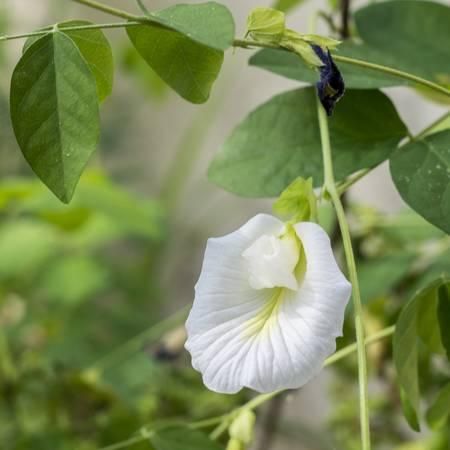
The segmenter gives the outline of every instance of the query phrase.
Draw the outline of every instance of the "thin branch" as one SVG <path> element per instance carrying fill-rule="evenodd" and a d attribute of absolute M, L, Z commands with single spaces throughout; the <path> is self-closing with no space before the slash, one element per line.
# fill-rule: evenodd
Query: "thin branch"
<path fill-rule="evenodd" d="M 350 23 L 350 0 L 341 0 L 340 4 L 341 14 L 341 27 L 340 34 L 342 39 L 346 39 L 349 38 L 350 34 L 349 21 Z"/>
<path fill-rule="evenodd" d="M 122 28 L 134 26 L 143 24 L 142 22 L 132 21 L 127 22 L 123 22 L 109 23 L 99 24 L 85 25 L 71 26 L 60 28 L 64 31 L 83 31 L 88 30 L 107 29 Z M 36 37 L 45 35 L 53 31 L 51 29 L 44 30 L 40 30 L 32 32 L 20 34 L 10 35 L 4 35 L 0 36 L 0 41 L 6 41 L 18 39 L 26 39 L 32 37 Z"/>
<path fill-rule="evenodd" d="M 72 0 L 77 3 L 82 4 L 91 8 L 119 17 L 129 20 L 139 20 L 140 18 L 139 16 L 129 13 L 120 9 L 114 8 L 108 5 L 103 4 L 94 0 Z"/>
<path fill-rule="evenodd" d="M 361 442 L 362 450 L 371 450 L 370 433 L 369 410 L 367 363 L 365 344 L 365 332 L 363 318 L 363 311 L 356 266 L 349 228 L 344 209 L 335 182 L 332 155 L 327 116 L 325 111 L 317 97 L 317 108 L 322 147 L 324 171 L 325 187 L 331 198 L 334 206 L 341 231 L 342 238 L 349 276 L 352 286 L 352 293 L 358 362 L 359 395 L 360 403 L 360 414 Z"/>
<path fill-rule="evenodd" d="M 256 450 L 269 450 L 273 444 L 282 416 L 286 393 L 285 393 L 270 400 L 261 422 L 261 432 L 259 437 L 255 446 Z"/>

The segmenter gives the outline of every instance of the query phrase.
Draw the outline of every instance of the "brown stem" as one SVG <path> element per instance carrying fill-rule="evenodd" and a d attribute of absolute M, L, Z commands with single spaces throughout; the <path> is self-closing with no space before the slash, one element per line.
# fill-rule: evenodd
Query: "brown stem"
<path fill-rule="evenodd" d="M 342 39 L 346 39 L 349 38 L 350 34 L 349 26 L 350 16 L 350 0 L 341 0 L 340 4 L 341 14 L 341 29 L 340 33 Z"/>
<path fill-rule="evenodd" d="M 282 415 L 285 397 L 285 393 L 271 399 L 268 405 L 261 422 L 261 431 L 254 449 L 258 450 L 269 450 L 273 444 Z"/>

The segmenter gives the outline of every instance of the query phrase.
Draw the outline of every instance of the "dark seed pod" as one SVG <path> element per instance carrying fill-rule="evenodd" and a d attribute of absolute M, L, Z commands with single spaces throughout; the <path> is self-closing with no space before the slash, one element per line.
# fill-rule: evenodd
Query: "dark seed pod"
<path fill-rule="evenodd" d="M 312 44 L 311 47 L 323 64 L 319 69 L 320 79 L 316 84 L 318 95 L 322 105 L 326 111 L 328 116 L 331 116 L 336 103 L 344 94 L 345 90 L 345 86 L 343 78 L 338 68 L 334 62 L 330 53 L 329 50 L 325 50 L 318 45 Z"/>

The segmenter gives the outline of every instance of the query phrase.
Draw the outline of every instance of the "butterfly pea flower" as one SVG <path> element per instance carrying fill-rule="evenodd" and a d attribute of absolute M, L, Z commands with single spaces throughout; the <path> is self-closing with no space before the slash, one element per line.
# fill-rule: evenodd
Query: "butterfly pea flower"
<path fill-rule="evenodd" d="M 344 94 L 345 90 L 345 86 L 343 78 L 338 68 L 333 60 L 329 50 L 315 44 L 311 44 L 311 47 L 322 63 L 319 67 L 320 79 L 316 85 L 319 98 L 328 116 L 331 116 L 337 102 Z"/>
<path fill-rule="evenodd" d="M 260 214 L 250 220 L 238 230 L 225 236 L 208 240 L 201 273 L 195 288 L 195 299 L 186 323 L 187 339 L 185 346 L 191 355 L 193 367 L 201 373 L 205 385 L 211 390 L 222 393 L 237 393 L 243 386 L 262 393 L 301 387 L 320 371 L 326 358 L 335 351 L 335 339 L 342 334 L 345 307 L 351 292 L 351 286 L 340 270 L 335 260 L 328 235 L 319 225 L 311 222 L 285 223 L 270 215 Z"/>

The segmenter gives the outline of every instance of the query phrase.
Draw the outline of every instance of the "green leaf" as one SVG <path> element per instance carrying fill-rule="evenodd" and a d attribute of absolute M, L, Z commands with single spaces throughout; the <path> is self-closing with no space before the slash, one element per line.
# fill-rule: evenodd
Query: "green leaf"
<path fill-rule="evenodd" d="M 349 57 L 396 68 L 444 85 L 450 84 L 450 47 L 441 44 L 450 41 L 450 7 L 429 1 L 409 0 L 396 0 L 385 2 L 374 3 L 355 12 L 354 19 L 358 34 L 362 42 L 346 42 L 341 45 L 337 54 Z M 250 64 L 257 66 L 296 80 L 314 82 L 317 75 L 304 64 L 294 55 L 275 50 L 263 50 L 250 58 Z M 346 63 L 338 63 L 347 87 L 357 89 L 377 88 L 411 84 L 406 80 Z"/>
<path fill-rule="evenodd" d="M 427 422 L 432 429 L 437 430 L 442 428 L 446 425 L 450 415 L 450 383 L 448 383 L 439 393 L 437 397 L 434 402 L 428 410 L 426 414 L 426 418 Z"/>
<path fill-rule="evenodd" d="M 153 101 L 160 102 L 166 99 L 170 89 L 169 87 L 155 72 L 144 60 L 133 46 L 128 45 L 122 50 L 120 60 L 121 66 L 127 74 L 133 77 L 139 84 L 142 89 Z"/>
<path fill-rule="evenodd" d="M 445 354 L 441 338 L 439 323 L 438 300 L 437 292 L 439 292 L 440 288 L 438 289 L 429 289 L 422 294 L 418 303 L 418 308 L 417 312 L 418 316 L 417 321 L 417 330 L 418 336 L 427 347 L 430 352 L 440 354 Z"/>
<path fill-rule="evenodd" d="M 112 50 L 110 45 L 103 32 L 97 29 L 91 30 L 69 31 L 64 31 L 65 28 L 69 27 L 85 25 L 91 25 L 91 22 L 74 20 L 58 24 L 58 27 L 74 41 L 87 63 L 95 77 L 97 86 L 98 97 L 101 102 L 112 93 L 114 77 L 114 64 Z"/>
<path fill-rule="evenodd" d="M 313 183 L 311 178 L 307 180 L 299 177 L 292 182 L 282 193 L 273 206 L 273 210 L 282 217 L 291 219 L 297 222 L 314 220 L 317 216 L 317 200 L 313 188 Z"/>
<path fill-rule="evenodd" d="M 420 394 L 418 370 L 417 322 L 417 303 L 414 297 L 402 310 L 396 325 L 393 343 L 394 360 L 397 372 L 398 381 L 402 394 L 402 404 L 405 415 L 411 427 L 416 431 L 420 430 L 418 415 L 420 404 Z"/>
<path fill-rule="evenodd" d="M 209 2 L 198 4 L 181 4 L 151 13 L 149 19 L 182 34 L 196 42 L 216 50 L 222 51 L 227 49 L 232 46 L 235 32 L 235 27 L 233 18 L 228 8 L 221 4 L 214 2 Z"/>
<path fill-rule="evenodd" d="M 103 32 L 99 29 L 73 30 L 64 30 L 69 27 L 93 25 L 91 22 L 80 20 L 73 20 L 57 24 L 58 29 L 71 38 L 80 51 L 96 79 L 98 97 L 100 102 L 110 95 L 112 91 L 114 76 L 114 65 L 112 51 L 111 47 Z M 31 45 L 41 38 L 39 37 L 31 37 L 24 43 L 23 53 L 25 53 Z M 50 31 L 53 27 L 47 27 L 46 29 Z"/>
<path fill-rule="evenodd" d="M 435 332 L 438 327 L 438 312 L 436 299 L 438 291 L 442 286 L 449 286 L 450 278 L 441 277 L 434 281 L 424 289 L 416 294 L 406 305 L 402 310 L 397 322 L 393 340 L 393 355 L 399 384 L 402 395 L 402 403 L 405 416 L 413 430 L 419 431 L 420 388 L 419 383 L 418 362 L 419 346 L 421 341 L 427 345 L 429 351 L 434 352 L 436 347 L 442 347 L 441 343 L 436 343 L 437 336 Z"/>
<path fill-rule="evenodd" d="M 239 195 L 250 197 L 264 197 L 277 196 L 297 177 L 307 178 L 312 177 L 315 186 L 320 186 L 323 181 L 323 171 L 320 136 L 317 117 L 315 92 L 313 88 L 303 88 L 278 95 L 256 109 L 235 129 L 211 164 L 208 175 L 212 181 L 227 190 Z M 385 160 L 394 150 L 407 131 L 390 100 L 379 91 L 354 91 L 350 90 L 337 106 L 334 116 L 330 121 L 330 128 L 336 179 L 341 180 L 359 169 L 375 166 Z"/>
<path fill-rule="evenodd" d="M 299 6 L 306 0 L 276 0 L 273 6 L 274 9 L 277 9 L 284 12 L 287 12 L 298 6 Z"/>
<path fill-rule="evenodd" d="M 380 52 L 381 61 L 372 61 L 384 63 L 435 82 L 445 84 L 450 82 L 450 48 L 442 43 L 450 41 L 450 8 L 446 5 L 429 1 L 407 0 L 397 0 L 393 1 L 371 4 L 357 11 L 354 16 L 355 23 L 361 38 L 365 43 Z"/>
<path fill-rule="evenodd" d="M 13 73 L 11 84 L 11 117 L 16 137 L 23 154 L 33 170 L 61 201 L 68 203 L 71 199 L 80 176 L 90 157 L 96 148 L 99 136 L 99 117 L 95 79 L 90 69 L 73 41 L 61 32 L 52 32 L 31 45 L 20 60 Z"/>
<path fill-rule="evenodd" d="M 283 12 L 270 8 L 258 7 L 251 11 L 247 19 L 247 32 L 253 39 L 264 42 L 271 43 L 279 43 L 283 37 L 285 30 L 285 16 Z"/>
<path fill-rule="evenodd" d="M 450 234 L 450 131 L 448 130 L 425 137 L 418 141 L 414 141 L 398 149 L 390 159 L 390 169 L 393 180 L 404 201 L 413 209 L 434 225 Z"/>
<path fill-rule="evenodd" d="M 208 100 L 212 86 L 220 71 L 224 56 L 222 51 L 212 49 L 192 40 L 181 33 L 159 26 L 141 25 L 127 28 L 128 36 L 136 49 L 142 57 L 158 75 L 182 97 L 193 103 L 203 103 Z"/>
<path fill-rule="evenodd" d="M 438 293 L 438 316 L 440 328 L 440 335 L 442 343 L 446 351 L 447 357 L 450 362 L 450 302 L 449 285 L 444 285 L 439 288 Z"/>
<path fill-rule="evenodd" d="M 190 429 L 186 427 L 175 427 L 171 428 L 167 428 L 156 431 L 151 435 L 150 439 L 152 444 L 156 450 L 222 450 L 220 445 L 208 438 L 209 437 L 201 432 Z"/>

